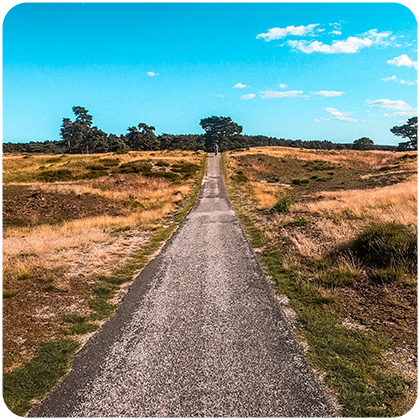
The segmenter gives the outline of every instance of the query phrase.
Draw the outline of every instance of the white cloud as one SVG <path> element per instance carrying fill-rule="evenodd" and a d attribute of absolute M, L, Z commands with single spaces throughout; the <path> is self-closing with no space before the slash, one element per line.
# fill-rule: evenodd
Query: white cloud
<path fill-rule="evenodd" d="M 336 119 L 340 121 L 353 122 L 357 122 L 358 120 L 354 118 L 349 117 L 347 113 L 342 112 L 335 108 L 329 107 L 325 109 L 331 114 L 331 118 Z"/>
<path fill-rule="evenodd" d="M 329 33 L 329 34 L 336 35 L 342 35 L 342 31 L 338 30 L 334 30 L 330 32 Z"/>
<path fill-rule="evenodd" d="M 282 83 L 278 85 L 280 86 L 279 87 L 282 89 L 288 88 L 287 87 L 287 85 Z"/>
<path fill-rule="evenodd" d="M 395 75 L 381 79 L 384 81 L 397 81 L 398 79 L 396 75 Z"/>
<path fill-rule="evenodd" d="M 305 40 L 288 40 L 287 44 L 293 48 L 308 54 L 316 52 L 328 54 L 343 53 L 357 53 L 360 49 L 370 47 L 374 45 L 381 45 L 385 44 L 385 39 L 391 35 L 391 32 L 384 32 L 378 33 L 376 29 L 372 29 L 359 37 L 351 36 L 344 40 L 336 40 L 331 43 L 333 44 L 328 44 L 318 41 L 314 41 L 310 42 Z"/>
<path fill-rule="evenodd" d="M 303 94 L 303 91 L 298 90 L 300 91 L 261 91 L 260 94 L 261 98 L 266 99 L 280 98 L 291 97 L 295 97 L 299 96 Z"/>
<path fill-rule="evenodd" d="M 387 64 L 394 65 L 398 66 L 399 67 L 403 66 L 410 67 L 417 69 L 417 63 L 416 61 L 412 61 L 406 54 L 402 54 L 401 56 L 395 57 L 391 60 L 387 60 Z"/>
<path fill-rule="evenodd" d="M 320 90 L 322 91 L 313 92 L 314 94 L 326 97 L 331 97 L 340 96 L 344 94 L 344 92 L 338 91 L 330 91 Z"/>
<path fill-rule="evenodd" d="M 256 38 L 258 39 L 263 38 L 266 42 L 283 38 L 287 36 L 300 36 L 313 35 L 315 28 L 319 26 L 319 24 L 310 24 L 306 26 L 302 25 L 296 26 L 291 25 L 284 28 L 275 27 L 270 29 L 265 33 L 258 34 Z"/>
<path fill-rule="evenodd" d="M 159 73 L 154 72 L 150 71 L 146 73 L 148 74 L 147 75 L 150 77 L 154 77 L 159 75 Z"/>
<path fill-rule="evenodd" d="M 408 104 L 402 100 L 401 100 L 380 99 L 376 100 L 369 100 L 367 101 L 371 106 L 379 108 L 391 109 L 395 111 L 413 111 L 413 108 Z"/>
<path fill-rule="evenodd" d="M 239 83 L 236 84 L 232 87 L 235 88 L 246 88 L 251 87 L 244 84 L 239 82 Z"/>
<path fill-rule="evenodd" d="M 387 117 L 391 116 L 395 116 L 410 117 L 417 113 L 417 109 L 412 107 L 404 101 L 400 100 L 379 99 L 372 101 L 368 100 L 367 102 L 374 107 L 386 109 L 390 109 L 394 111 L 393 113 L 386 113 L 383 115 Z"/>
<path fill-rule="evenodd" d="M 241 96 L 240 100 L 248 100 L 253 99 L 257 96 L 254 94 L 247 94 L 242 96 Z"/>
<path fill-rule="evenodd" d="M 417 80 L 411 81 L 406 80 L 402 79 L 397 79 L 399 78 L 395 75 L 392 76 L 383 78 L 382 80 L 385 81 L 393 81 L 397 82 L 401 84 L 411 85 L 415 85 L 417 82 Z"/>

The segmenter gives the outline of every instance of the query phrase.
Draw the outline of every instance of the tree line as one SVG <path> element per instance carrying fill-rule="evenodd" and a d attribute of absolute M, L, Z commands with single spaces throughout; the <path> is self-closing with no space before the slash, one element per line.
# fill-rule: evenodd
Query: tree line
<path fill-rule="evenodd" d="M 407 142 L 400 143 L 399 146 L 384 146 L 374 145 L 374 141 L 364 136 L 350 144 L 336 143 L 326 140 L 314 140 L 304 141 L 299 139 L 295 140 L 259 135 L 248 135 L 242 134 L 243 127 L 236 123 L 229 117 L 221 117 L 213 116 L 202 119 L 199 123 L 205 134 L 174 135 L 165 133 L 160 135 L 155 134 L 155 127 L 140 122 L 137 126 L 128 127 L 127 133 L 119 135 L 107 133 L 92 124 L 93 119 L 88 110 L 80 106 L 72 107 L 75 119 L 63 118 L 60 130 L 60 140 L 49 140 L 42 142 L 16 143 L 3 143 L 3 153 L 21 153 L 84 154 L 114 152 L 119 153 L 125 153 L 131 150 L 135 151 L 156 150 L 199 150 L 212 151 L 215 143 L 219 145 L 220 150 L 229 150 L 252 147 L 267 146 L 280 146 L 313 149 L 341 150 L 346 149 L 369 150 L 410 150 L 417 149 L 417 117 L 410 118 L 404 126 L 396 126 L 391 129 L 392 133 L 403 138 L 408 138 Z"/>

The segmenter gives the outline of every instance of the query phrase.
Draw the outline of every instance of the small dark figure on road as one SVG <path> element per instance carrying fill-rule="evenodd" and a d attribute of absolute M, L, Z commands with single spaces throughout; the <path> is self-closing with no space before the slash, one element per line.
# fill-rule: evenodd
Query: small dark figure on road
<path fill-rule="evenodd" d="M 217 155 L 218 153 L 219 147 L 217 143 L 214 145 L 214 154 Z"/>

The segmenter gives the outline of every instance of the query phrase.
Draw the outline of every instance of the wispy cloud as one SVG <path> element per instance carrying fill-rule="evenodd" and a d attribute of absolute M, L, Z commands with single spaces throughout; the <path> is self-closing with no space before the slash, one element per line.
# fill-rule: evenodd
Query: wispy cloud
<path fill-rule="evenodd" d="M 279 87 L 282 89 L 283 89 L 287 88 L 287 84 L 285 84 L 281 83 L 280 85 L 279 83 Z"/>
<path fill-rule="evenodd" d="M 320 41 L 314 41 L 310 42 L 306 40 L 288 40 L 287 43 L 292 48 L 308 54 L 317 52 L 320 53 L 330 54 L 345 53 L 358 53 L 361 49 L 377 45 L 383 45 L 386 43 L 385 39 L 390 36 L 393 32 L 378 32 L 377 29 L 372 29 L 358 37 L 356 36 L 351 36 L 344 40 L 335 40 L 330 44 L 326 44 Z"/>
<path fill-rule="evenodd" d="M 331 30 L 333 31 L 329 32 L 329 34 L 336 35 L 342 35 L 342 31 L 336 30 Z"/>
<path fill-rule="evenodd" d="M 267 42 L 283 38 L 287 36 L 301 36 L 314 35 L 315 31 L 319 24 L 310 24 L 305 26 L 304 25 L 296 26 L 291 25 L 284 28 L 276 27 L 270 29 L 265 33 L 258 34 L 256 38 L 259 39 L 263 39 Z"/>
<path fill-rule="evenodd" d="M 389 81 L 393 81 L 397 82 L 401 84 L 411 85 L 415 85 L 417 82 L 416 80 L 412 81 L 401 79 L 400 79 L 395 75 L 392 76 L 383 78 L 382 80 L 387 82 Z"/>
<path fill-rule="evenodd" d="M 255 98 L 256 96 L 257 95 L 250 93 L 252 94 L 248 94 L 241 96 L 240 100 L 250 100 Z"/>
<path fill-rule="evenodd" d="M 322 91 L 313 92 L 314 94 L 319 95 L 325 97 L 333 97 L 340 96 L 344 94 L 344 92 L 338 91 L 332 91 L 320 90 Z"/>
<path fill-rule="evenodd" d="M 236 84 L 232 87 L 235 88 L 246 88 L 251 87 L 244 84 L 239 82 L 239 83 Z"/>
<path fill-rule="evenodd" d="M 348 113 L 342 112 L 335 108 L 329 107 L 328 108 L 327 106 L 326 111 L 330 113 L 332 119 L 335 119 L 340 121 L 353 122 L 357 122 L 358 120 L 354 118 L 347 116 L 350 114 Z"/>
<path fill-rule="evenodd" d="M 413 61 L 409 58 L 407 54 L 402 54 L 402 55 L 395 57 L 391 60 L 387 60 L 387 64 L 394 65 L 398 66 L 399 67 L 403 66 L 410 67 L 417 69 L 418 66 L 417 61 Z"/>
<path fill-rule="evenodd" d="M 154 77 L 159 75 L 160 74 L 152 71 L 148 71 L 150 72 L 147 72 L 147 75 L 150 77 Z"/>
<path fill-rule="evenodd" d="M 303 94 L 303 91 L 299 90 L 294 90 L 296 91 L 261 91 L 260 94 L 261 98 L 264 99 L 285 98 L 297 97 Z"/>
<path fill-rule="evenodd" d="M 377 108 L 388 109 L 395 111 L 393 114 L 385 114 L 385 116 L 411 116 L 418 111 L 402 100 L 378 99 L 376 100 L 366 100 L 370 105 Z"/>

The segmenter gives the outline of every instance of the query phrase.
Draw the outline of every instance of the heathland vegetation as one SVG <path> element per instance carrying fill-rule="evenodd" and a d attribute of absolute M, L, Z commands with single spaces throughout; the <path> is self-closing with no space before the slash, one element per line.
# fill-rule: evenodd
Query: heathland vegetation
<path fill-rule="evenodd" d="M 75 352 L 115 309 L 133 278 L 162 243 L 170 235 L 192 206 L 198 193 L 201 178 L 204 172 L 205 156 L 203 152 L 168 151 L 164 152 L 131 152 L 123 154 L 55 155 L 4 155 L 3 160 L 3 336 L 4 398 L 10 409 L 20 415 L 25 414 L 35 399 L 43 397 L 67 370 L 69 361 Z"/>
<path fill-rule="evenodd" d="M 360 417 L 401 415 L 409 410 L 416 400 L 417 310 L 417 152 L 349 151 L 328 151 L 267 147 L 224 153 L 225 176 L 235 208 L 246 229 L 267 273 L 271 278 L 310 361 L 324 384 L 336 396 L 343 416 Z"/>

